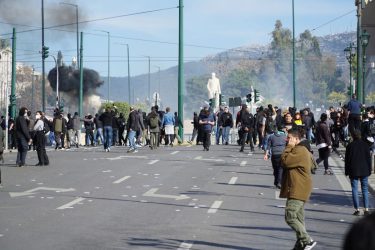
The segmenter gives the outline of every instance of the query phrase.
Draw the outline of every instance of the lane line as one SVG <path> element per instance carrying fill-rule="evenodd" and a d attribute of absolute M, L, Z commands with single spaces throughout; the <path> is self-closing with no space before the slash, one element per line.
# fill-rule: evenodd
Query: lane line
<path fill-rule="evenodd" d="M 130 178 L 132 176 L 124 176 L 124 177 L 117 180 L 112 183 L 114 184 L 118 184 Z"/>
<path fill-rule="evenodd" d="M 153 160 L 151 161 L 147 164 L 152 165 L 159 161 L 160 160 Z"/>
<path fill-rule="evenodd" d="M 187 250 L 192 248 L 193 244 L 188 242 L 183 242 L 183 244 L 182 242 L 177 250 Z"/>
<path fill-rule="evenodd" d="M 174 155 L 180 152 L 181 151 L 175 151 L 169 154 Z"/>
<path fill-rule="evenodd" d="M 240 164 L 241 167 L 245 166 L 247 162 L 248 161 L 242 161 Z"/>
<path fill-rule="evenodd" d="M 68 208 L 72 208 L 72 206 L 86 199 L 84 198 L 80 197 L 76 199 L 71 202 L 68 203 L 57 208 L 59 210 L 67 209 Z"/>
<path fill-rule="evenodd" d="M 234 185 L 238 179 L 238 177 L 232 177 L 228 183 L 230 185 Z"/>
<path fill-rule="evenodd" d="M 215 201 L 211 206 L 207 213 L 216 213 L 218 209 L 219 209 L 223 202 L 224 201 Z"/>

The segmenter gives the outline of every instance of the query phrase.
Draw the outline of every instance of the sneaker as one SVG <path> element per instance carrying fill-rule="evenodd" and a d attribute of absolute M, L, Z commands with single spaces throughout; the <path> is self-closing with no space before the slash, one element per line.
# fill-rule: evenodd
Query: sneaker
<path fill-rule="evenodd" d="M 136 148 L 133 152 L 133 153 L 137 153 L 138 151 Z"/>
<path fill-rule="evenodd" d="M 126 152 L 129 153 L 130 153 L 134 151 L 136 149 L 131 148 Z"/>
<path fill-rule="evenodd" d="M 332 169 L 328 168 L 330 169 L 326 169 L 324 173 L 324 175 L 333 175 L 333 173 Z"/>
<path fill-rule="evenodd" d="M 317 243 L 317 242 L 312 240 L 308 243 L 304 244 L 304 248 L 302 249 L 307 250 L 309 250 L 313 248 L 314 248 L 314 247 Z"/>
<path fill-rule="evenodd" d="M 358 210 L 354 210 L 356 211 L 352 214 L 355 216 L 360 216 L 360 211 Z"/>

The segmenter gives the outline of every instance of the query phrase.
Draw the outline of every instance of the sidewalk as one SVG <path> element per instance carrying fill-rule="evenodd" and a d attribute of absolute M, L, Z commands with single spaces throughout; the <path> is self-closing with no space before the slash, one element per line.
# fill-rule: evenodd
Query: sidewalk
<path fill-rule="evenodd" d="M 372 156 L 372 173 L 370 177 L 369 175 L 368 184 L 368 188 L 370 193 L 374 196 L 375 196 L 375 171 L 374 167 L 375 163 L 375 154 L 373 155 Z M 340 147 L 337 151 L 332 153 L 331 156 L 332 157 L 340 158 L 343 162 L 344 165 L 344 161 L 345 151 L 343 147 Z"/>

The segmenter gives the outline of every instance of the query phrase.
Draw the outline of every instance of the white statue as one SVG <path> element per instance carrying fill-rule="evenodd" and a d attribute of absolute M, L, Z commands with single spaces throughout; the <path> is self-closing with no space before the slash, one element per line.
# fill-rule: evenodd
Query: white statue
<path fill-rule="evenodd" d="M 213 106 L 213 110 L 216 111 L 219 109 L 219 97 L 221 93 L 220 82 L 218 78 L 216 77 L 215 73 L 212 73 L 212 77 L 209 79 L 207 84 L 208 94 L 209 99 L 211 99 L 215 100 L 215 105 Z"/>
<path fill-rule="evenodd" d="M 209 99 L 216 98 L 214 99 L 218 99 L 219 98 L 219 94 L 221 94 L 220 82 L 218 78 L 217 78 L 215 73 L 212 73 L 212 77 L 209 79 L 207 84 L 208 94 Z"/>

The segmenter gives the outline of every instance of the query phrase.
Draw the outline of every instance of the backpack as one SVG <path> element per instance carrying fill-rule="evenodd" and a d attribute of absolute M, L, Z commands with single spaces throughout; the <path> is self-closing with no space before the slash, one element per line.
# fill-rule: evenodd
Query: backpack
<path fill-rule="evenodd" d="M 153 129 L 157 128 L 159 124 L 159 120 L 157 116 L 151 116 L 150 119 L 149 124 L 151 129 Z"/>
<path fill-rule="evenodd" d="M 276 131 L 277 131 L 276 125 L 276 121 L 271 117 L 267 117 L 266 120 L 266 132 L 268 133 L 272 133 Z"/>
<path fill-rule="evenodd" d="M 369 126 L 369 130 L 372 136 L 374 136 L 375 134 L 375 123 L 374 122 L 370 122 Z"/>
<path fill-rule="evenodd" d="M 56 120 L 55 118 L 55 122 L 54 131 L 57 132 L 62 132 L 62 119 L 58 118 Z"/>
<path fill-rule="evenodd" d="M 47 123 L 44 119 L 43 121 L 44 122 L 44 126 L 43 130 L 44 134 L 49 134 L 50 130 L 50 125 L 49 127 L 48 121 Z"/>

